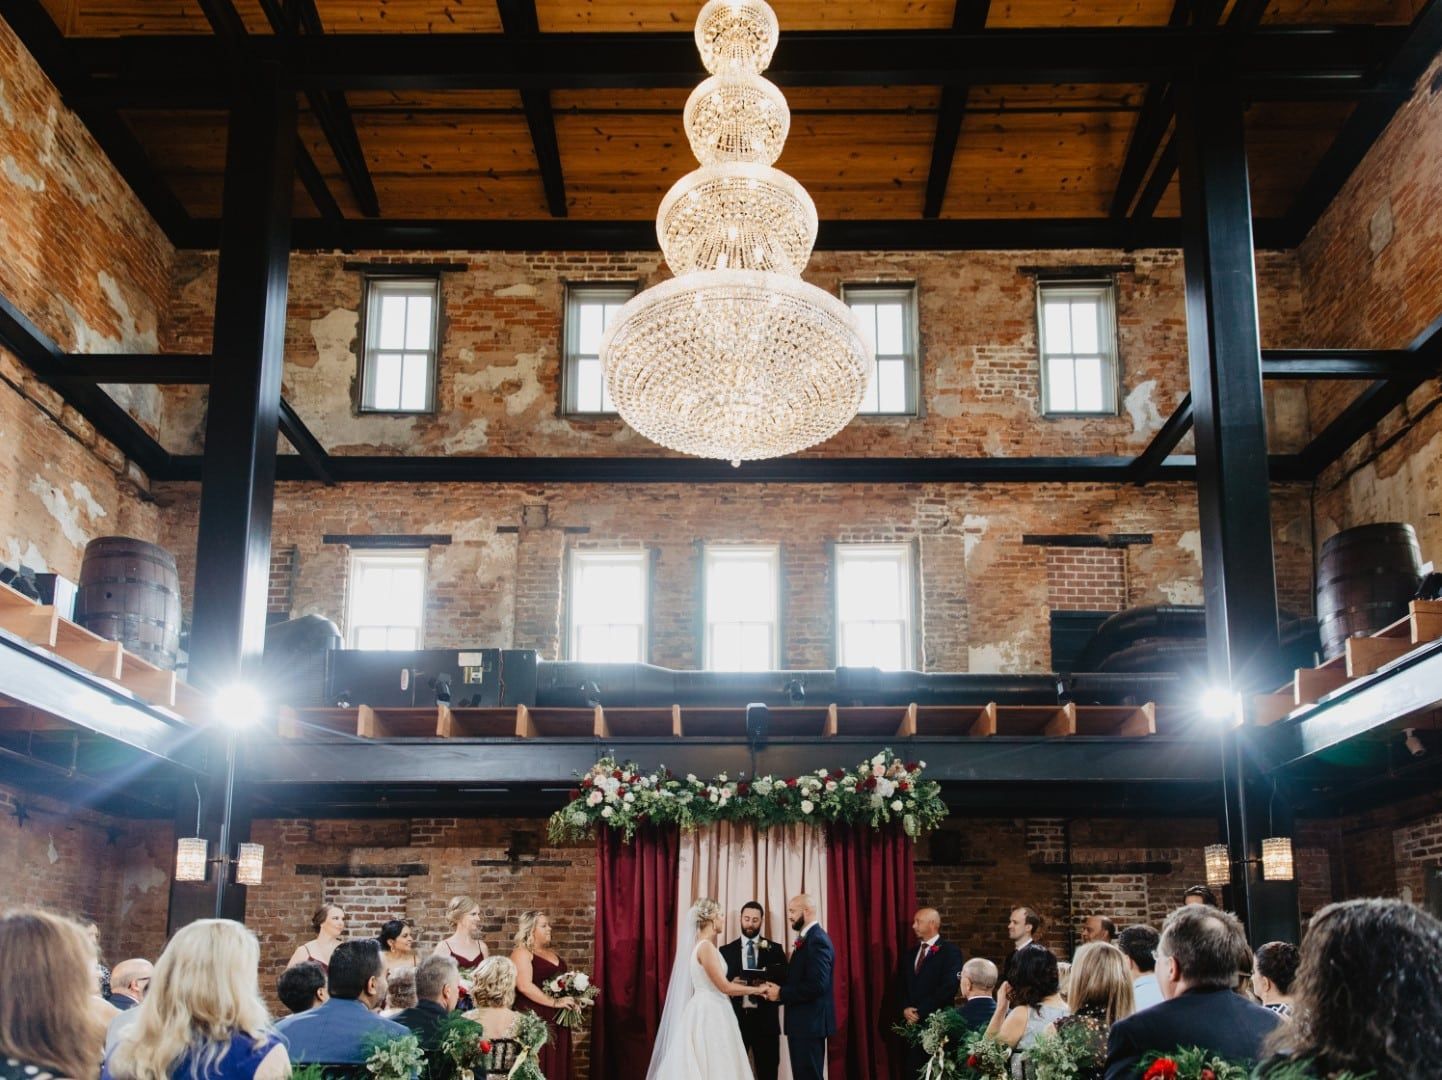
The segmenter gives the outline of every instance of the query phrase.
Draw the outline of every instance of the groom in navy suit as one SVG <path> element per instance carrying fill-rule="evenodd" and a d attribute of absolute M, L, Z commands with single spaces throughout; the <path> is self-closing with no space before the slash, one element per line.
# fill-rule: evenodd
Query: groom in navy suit
<path fill-rule="evenodd" d="M 815 899 L 803 893 L 787 903 L 787 913 L 793 929 L 798 932 L 784 985 L 767 984 L 765 997 L 786 1006 L 784 1025 L 793 1080 L 822 1080 L 826 1058 L 826 1039 L 837 1031 L 832 981 L 835 955 L 831 940 L 818 924 Z"/>

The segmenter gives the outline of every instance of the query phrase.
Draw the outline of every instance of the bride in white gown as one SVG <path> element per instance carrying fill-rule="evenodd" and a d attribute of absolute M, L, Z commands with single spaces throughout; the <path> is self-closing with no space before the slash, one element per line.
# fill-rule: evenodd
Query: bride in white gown
<path fill-rule="evenodd" d="M 717 901 L 703 898 L 695 903 L 678 933 L 677 955 L 650 1065 L 646 1075 L 647 1080 L 754 1080 L 739 1028 L 729 998 L 759 993 L 759 989 L 726 979 L 726 967 L 716 944 L 725 923 Z"/>

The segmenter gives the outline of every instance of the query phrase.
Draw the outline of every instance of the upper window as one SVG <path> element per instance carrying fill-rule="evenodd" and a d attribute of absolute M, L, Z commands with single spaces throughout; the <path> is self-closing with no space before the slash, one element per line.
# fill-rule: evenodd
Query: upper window
<path fill-rule="evenodd" d="M 358 649 L 412 650 L 420 648 L 422 640 L 426 560 L 427 552 L 423 550 L 401 550 L 373 551 L 352 551 L 350 562 L 349 595 L 347 624 L 350 647 Z"/>
<path fill-rule="evenodd" d="M 434 278 L 375 278 L 366 280 L 365 342 L 360 405 L 362 411 L 415 413 L 433 412 L 435 408 L 436 361 L 438 348 L 439 281 Z"/>
<path fill-rule="evenodd" d="M 859 413 L 879 415 L 915 415 L 918 410 L 918 345 L 915 286 L 910 285 L 842 285 L 842 297 L 856 316 L 864 336 L 874 347 L 875 363 Z"/>
<path fill-rule="evenodd" d="M 566 289 L 564 380 L 564 412 L 569 415 L 615 415 L 616 409 L 606 388 L 600 357 L 600 346 L 606 330 L 617 312 L 637 291 L 631 284 L 572 284 Z"/>
<path fill-rule="evenodd" d="M 1042 411 L 1047 414 L 1116 414 L 1118 386 L 1114 285 L 1110 283 L 1086 282 L 1039 282 L 1038 287 L 1039 330 L 1042 379 Z"/>
<path fill-rule="evenodd" d="M 618 551 L 574 550 L 571 555 L 569 611 L 569 659 L 593 662 L 645 662 L 647 649 L 647 596 L 649 554 L 646 550 Z"/>
<path fill-rule="evenodd" d="M 837 654 L 839 666 L 872 667 L 894 670 L 911 667 L 912 622 L 911 547 L 905 544 L 838 544 L 836 548 L 837 611 Z"/>
<path fill-rule="evenodd" d="M 704 659 L 707 670 L 754 671 L 774 670 L 778 667 L 779 645 L 779 552 L 775 546 L 708 546 L 705 550 L 705 626 Z"/>

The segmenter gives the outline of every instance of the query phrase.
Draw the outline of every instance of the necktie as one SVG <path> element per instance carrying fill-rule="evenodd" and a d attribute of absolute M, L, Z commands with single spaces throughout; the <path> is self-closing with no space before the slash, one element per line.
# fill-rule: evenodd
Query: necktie
<path fill-rule="evenodd" d="M 746 967 L 753 970 L 756 966 L 754 939 L 748 939 L 746 950 Z"/>
<path fill-rule="evenodd" d="M 918 950 L 914 966 L 914 973 L 919 973 L 927 953 L 928 947 L 926 943 L 922 943 Z"/>

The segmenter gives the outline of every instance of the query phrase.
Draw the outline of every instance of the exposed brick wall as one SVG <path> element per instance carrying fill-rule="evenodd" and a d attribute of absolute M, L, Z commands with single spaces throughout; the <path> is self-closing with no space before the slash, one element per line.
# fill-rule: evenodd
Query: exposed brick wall
<path fill-rule="evenodd" d="M 274 543 L 298 549 L 292 611 L 344 621 L 347 548 L 321 543 L 324 533 L 450 531 L 453 544 L 432 549 L 429 559 L 426 638 L 429 646 L 531 646 L 554 658 L 564 627 L 564 566 L 570 545 L 645 547 L 653 550 L 651 661 L 678 668 L 699 667 L 700 560 L 705 542 L 776 543 L 782 548 L 782 666 L 822 669 L 833 665 L 832 543 L 855 541 L 919 542 L 922 636 L 928 670 L 1049 671 L 1049 589 L 1046 548 L 1021 543 L 1027 533 L 1151 533 L 1155 542 L 1128 550 L 1126 603 L 1200 603 L 1200 562 L 1194 491 L 1188 485 L 811 485 L 595 486 L 282 484 L 277 494 Z M 1275 500 L 1279 581 L 1283 604 L 1310 611 L 1310 508 L 1305 489 L 1277 488 Z M 166 546 L 178 556 L 186 603 L 192 594 L 196 517 L 195 485 L 160 485 Z M 527 506 L 547 508 L 548 525 L 501 533 L 497 527 L 519 528 Z"/>
<path fill-rule="evenodd" d="M 170 822 L 120 819 L 5 786 L 0 788 L 0 865 L 6 869 L 0 877 L 0 910 L 22 905 L 37 906 L 65 914 L 94 920 L 99 928 L 102 953 L 110 964 L 135 956 L 157 958 L 164 944 L 174 840 Z M 16 811 L 23 806 L 24 821 Z"/>
<path fill-rule="evenodd" d="M 1047 547 L 1046 554 L 1048 605 L 1053 611 L 1118 611 L 1127 606 L 1126 563 L 1126 549 L 1063 547 Z"/>
<path fill-rule="evenodd" d="M 1440 57 L 1422 78 L 1412 99 L 1400 110 L 1298 250 L 1310 345 L 1342 347 L 1404 347 L 1442 312 L 1442 61 Z M 1340 529 L 1378 521 L 1408 521 L 1417 528 L 1425 558 L 1442 564 L 1442 409 L 1442 379 L 1427 380 L 1323 476 L 1317 487 L 1317 531 L 1319 543 Z M 1355 385 L 1319 383 L 1309 387 L 1313 429 L 1319 430 L 1359 392 Z"/>
<path fill-rule="evenodd" d="M 272 547 L 267 598 L 267 610 L 268 614 L 289 616 L 292 610 L 294 583 L 297 570 L 297 548 L 293 545 L 277 545 Z"/>
<path fill-rule="evenodd" d="M 418 949 L 426 956 L 450 932 L 443 915 L 452 895 L 471 894 L 482 905 L 482 937 L 493 954 L 509 955 L 519 914 L 535 908 L 548 912 L 555 930 L 555 947 L 572 967 L 592 973 L 596 868 L 592 844 L 556 848 L 547 843 L 544 820 L 421 818 L 374 821 L 314 821 L 283 819 L 256 821 L 251 837 L 266 846 L 265 884 L 247 889 L 247 922 L 262 942 L 261 985 L 275 1011 L 285 1012 L 274 998 L 275 981 L 294 949 L 312 936 L 309 914 L 323 902 L 340 903 L 347 911 L 349 936 L 374 935 L 385 920 L 402 916 L 415 922 Z M 532 832 L 540 842 L 539 865 L 514 870 L 505 862 L 513 831 Z M 584 1034 L 578 1042 L 576 1076 L 586 1077 L 589 1040 Z"/>

